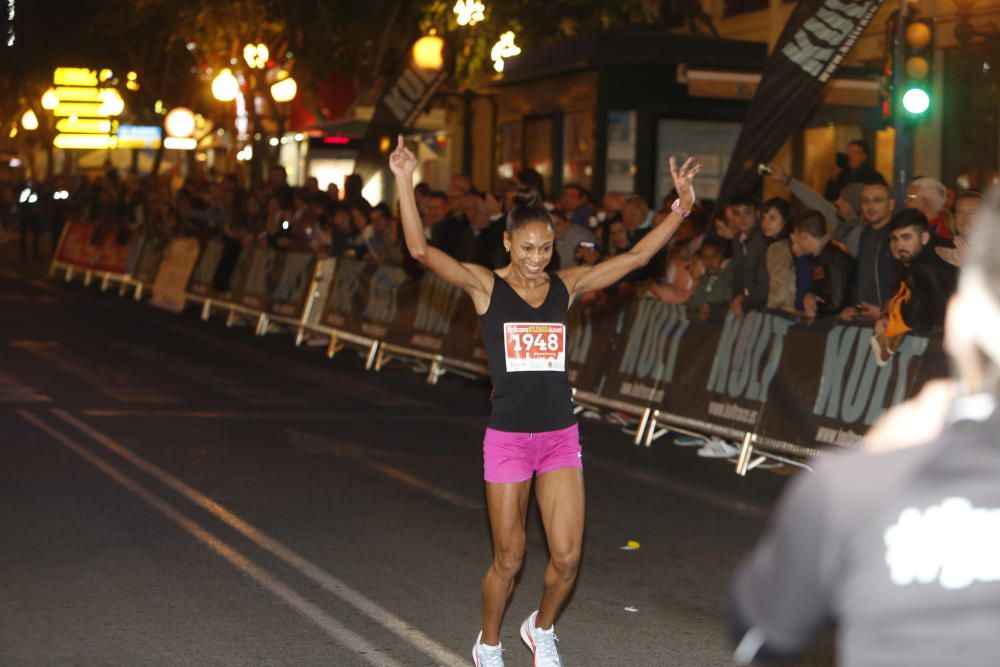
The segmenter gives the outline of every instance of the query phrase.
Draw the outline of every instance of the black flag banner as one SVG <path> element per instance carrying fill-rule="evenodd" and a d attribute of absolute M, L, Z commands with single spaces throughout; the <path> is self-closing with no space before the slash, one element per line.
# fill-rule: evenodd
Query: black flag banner
<path fill-rule="evenodd" d="M 801 126 L 812 112 L 830 78 L 874 17 L 884 0 L 802 0 L 792 13 L 765 66 L 760 84 L 750 104 L 717 200 L 717 206 L 722 206 L 735 193 L 751 189 L 757 177 L 755 165 L 772 159 L 789 136 Z"/>

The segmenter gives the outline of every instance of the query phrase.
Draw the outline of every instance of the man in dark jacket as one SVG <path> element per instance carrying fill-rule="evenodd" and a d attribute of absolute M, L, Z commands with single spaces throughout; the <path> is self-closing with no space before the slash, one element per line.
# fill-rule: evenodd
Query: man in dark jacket
<path fill-rule="evenodd" d="M 831 201 L 837 200 L 844 188 L 853 183 L 866 182 L 878 174 L 869 161 L 870 152 L 867 144 L 861 140 L 852 140 L 847 147 L 846 154 L 838 154 L 838 158 L 843 158 L 843 164 L 838 159 L 839 174 L 828 182 L 825 194 L 826 198 Z"/>
<path fill-rule="evenodd" d="M 945 262 L 932 250 L 929 226 L 926 216 L 916 209 L 905 209 L 894 216 L 890 226 L 890 245 L 893 256 L 903 265 L 902 283 L 891 303 L 899 303 L 899 312 L 906 327 L 917 333 L 925 333 L 936 326 L 943 326 L 945 312 L 948 300 L 955 289 L 957 277 L 955 268 Z"/>
<path fill-rule="evenodd" d="M 734 230 L 735 234 L 731 240 L 733 271 L 733 297 L 730 303 L 730 309 L 739 318 L 746 312 L 764 307 L 767 301 L 769 283 L 766 262 L 767 244 L 759 228 L 759 213 L 755 199 L 748 193 L 740 193 L 732 197 L 726 205 L 725 212 L 728 227 Z"/>
<path fill-rule="evenodd" d="M 803 309 L 808 317 L 836 315 L 852 302 L 852 289 L 856 267 L 856 262 L 841 244 L 832 240 L 828 233 L 823 215 L 817 211 L 810 211 L 795 220 L 791 237 L 792 251 L 796 256 L 809 258 L 812 269 L 812 291 L 803 297 Z"/>
<path fill-rule="evenodd" d="M 861 208 L 864 225 L 861 232 L 857 256 L 857 269 L 854 291 L 856 303 L 848 306 L 840 313 L 844 320 L 859 318 L 873 321 L 878 319 L 884 306 L 897 291 L 900 279 L 898 263 L 890 252 L 889 225 L 893 217 L 894 201 L 890 187 L 880 174 L 864 183 L 861 193 Z"/>

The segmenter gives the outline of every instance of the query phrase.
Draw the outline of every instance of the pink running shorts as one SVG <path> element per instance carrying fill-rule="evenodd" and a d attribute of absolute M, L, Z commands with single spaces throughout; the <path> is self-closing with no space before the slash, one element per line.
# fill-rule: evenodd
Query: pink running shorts
<path fill-rule="evenodd" d="M 574 425 L 560 430 L 530 433 L 500 431 L 487 427 L 484 439 L 484 479 L 490 483 L 515 483 L 530 480 L 534 473 L 541 474 L 560 468 L 573 468 L 582 469 L 582 456 L 578 425 Z"/>

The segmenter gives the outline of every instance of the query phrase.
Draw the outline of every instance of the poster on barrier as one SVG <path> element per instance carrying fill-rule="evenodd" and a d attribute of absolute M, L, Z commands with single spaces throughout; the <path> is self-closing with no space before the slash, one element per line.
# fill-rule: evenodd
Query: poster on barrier
<path fill-rule="evenodd" d="M 269 311 L 272 291 L 276 285 L 283 253 L 271 248 L 252 247 L 243 249 L 231 279 L 232 301 L 252 309 L 262 311 Z"/>
<path fill-rule="evenodd" d="M 456 327 L 455 316 L 461 302 L 467 298 L 461 289 L 449 284 L 433 273 L 427 271 L 419 279 L 406 281 L 398 287 L 398 305 L 395 317 L 385 339 L 387 343 L 431 354 L 444 354 L 445 343 L 454 327 L 459 338 L 452 347 L 451 352 L 458 352 L 462 338 L 471 340 L 473 327 L 460 332 Z"/>
<path fill-rule="evenodd" d="M 277 315 L 298 319 L 301 315 L 304 308 L 317 259 L 314 252 L 302 250 L 293 250 L 282 253 L 282 259 L 276 274 L 276 282 L 271 294 L 270 304 L 270 311 Z"/>
<path fill-rule="evenodd" d="M 612 352 L 615 345 L 621 319 L 628 303 L 625 299 L 616 295 L 603 302 L 584 304 L 575 303 L 568 312 L 567 367 L 569 381 L 576 389 L 597 395 L 601 395 Z"/>
<path fill-rule="evenodd" d="M 650 297 L 632 300 L 627 306 L 620 333 L 609 357 L 604 392 L 607 397 L 641 406 L 672 406 L 680 394 L 698 390 L 693 385 L 703 383 L 707 367 L 698 379 L 699 368 L 710 366 L 712 338 L 715 334 L 712 326 L 689 321 L 686 310 L 683 305 L 664 304 Z"/>
<path fill-rule="evenodd" d="M 688 350 L 695 351 L 686 344 L 681 352 L 686 366 L 684 392 L 676 391 L 667 404 L 671 410 L 682 415 L 738 430 L 760 432 L 763 412 L 771 398 L 770 388 L 788 350 L 788 332 L 794 321 L 778 313 L 753 311 L 739 318 L 729 311 L 721 323 L 691 327 L 689 335 L 698 335 L 697 330 L 705 327 L 703 342 L 691 363 L 688 359 Z"/>
<path fill-rule="evenodd" d="M 139 237 L 138 232 L 121 230 L 113 226 L 107 226 L 99 232 L 101 236 L 96 255 L 94 259 L 93 270 L 115 274 L 127 274 L 130 256 L 132 254 Z"/>
<path fill-rule="evenodd" d="M 200 255 L 188 287 L 188 291 L 199 296 L 212 296 L 213 279 L 222 255 L 223 245 L 221 241 L 211 240 L 205 243 Z"/>
<path fill-rule="evenodd" d="M 170 241 L 164 252 L 153 283 L 151 303 L 155 306 L 174 312 L 180 312 L 184 309 L 186 300 L 186 289 L 199 258 L 199 245 L 196 239 L 182 238 Z"/>
<path fill-rule="evenodd" d="M 145 284 L 152 284 L 156 278 L 168 241 L 162 237 L 154 236 L 147 236 L 142 240 L 132 275 L 134 279 Z"/>
<path fill-rule="evenodd" d="M 91 242 L 95 229 L 95 224 L 76 221 L 68 221 L 65 225 L 65 230 L 63 234 L 63 241 L 55 258 L 56 262 L 84 269 L 89 269 L 93 266 L 97 253 L 97 246 Z"/>
<path fill-rule="evenodd" d="M 782 362 L 769 387 L 769 397 L 759 429 L 762 434 L 777 440 L 813 447 L 857 445 L 863 435 L 885 410 L 917 392 L 927 379 L 947 375 L 948 367 L 940 336 L 906 336 L 889 363 L 880 368 L 875 364 L 870 343 L 872 328 L 830 320 L 807 326 L 794 326 L 787 335 Z"/>
<path fill-rule="evenodd" d="M 342 258 L 337 261 L 333 282 L 329 292 L 321 321 L 325 326 L 361 336 L 382 340 L 387 336 L 398 311 L 399 288 L 407 279 L 406 273 L 401 269 L 394 267 L 374 267 L 356 259 Z"/>

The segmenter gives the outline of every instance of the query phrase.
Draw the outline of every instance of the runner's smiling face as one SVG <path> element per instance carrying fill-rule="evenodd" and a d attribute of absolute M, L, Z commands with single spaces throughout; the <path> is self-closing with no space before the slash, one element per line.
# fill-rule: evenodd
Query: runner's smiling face
<path fill-rule="evenodd" d="M 512 269 L 525 278 L 532 279 L 539 277 L 551 260 L 555 237 L 554 231 L 547 223 L 540 221 L 531 221 L 511 233 L 504 232 L 504 243 L 509 249 Z"/>

